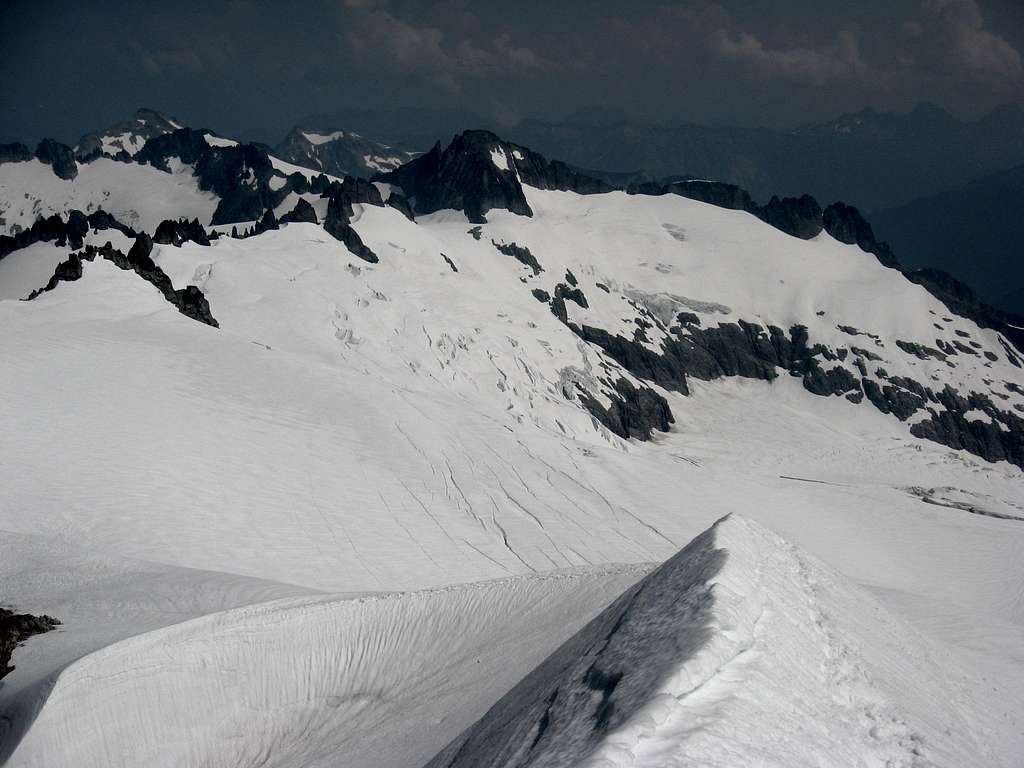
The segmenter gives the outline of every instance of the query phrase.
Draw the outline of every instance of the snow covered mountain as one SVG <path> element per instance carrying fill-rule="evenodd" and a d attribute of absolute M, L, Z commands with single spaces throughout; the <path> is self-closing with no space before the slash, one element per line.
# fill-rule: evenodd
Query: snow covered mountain
<path fill-rule="evenodd" d="M 174 118 L 148 108 L 140 108 L 131 119 L 119 122 L 104 130 L 91 133 L 82 137 L 73 149 L 77 160 L 86 161 L 100 157 L 108 157 L 127 160 L 134 156 L 148 140 L 182 128 L 183 124 Z"/>
<path fill-rule="evenodd" d="M 0 145 L 0 236 L 12 236 L 30 229 L 36 221 L 77 209 L 88 215 L 102 209 L 126 225 L 151 232 L 164 217 L 194 218 L 204 223 L 254 223 L 269 208 L 275 208 L 294 191 L 305 192 L 316 177 L 322 177 L 318 191 L 331 180 L 349 174 L 366 177 L 395 168 L 413 155 L 349 134 L 337 132 L 326 136 L 296 130 L 273 152 L 263 144 L 237 142 L 208 130 L 181 126 L 176 120 L 149 109 L 139 109 L 133 119 L 86 136 L 73 148 L 47 138 L 34 152 L 21 143 Z"/>
<path fill-rule="evenodd" d="M 1014 765 L 1024 749 L 1024 561 L 1024 382 L 1018 329 L 938 276 L 904 272 L 856 210 L 803 197 L 756 203 L 738 187 L 699 181 L 618 189 L 486 132 L 469 131 L 371 182 L 303 172 L 261 149 L 185 128 L 148 139 L 130 163 L 98 158 L 61 179 L 40 158 L 0 164 L 8 236 L 0 263 L 1 387 L 0 580 L 11 608 L 64 622 L 18 647 L 0 693 L 0 756 L 13 766 L 90 765 Z M 19 208 L 27 188 L 39 206 Z"/>
<path fill-rule="evenodd" d="M 339 177 L 349 175 L 366 178 L 395 169 L 412 158 L 416 154 L 373 141 L 353 132 L 295 127 L 274 150 L 275 155 L 291 163 Z"/>

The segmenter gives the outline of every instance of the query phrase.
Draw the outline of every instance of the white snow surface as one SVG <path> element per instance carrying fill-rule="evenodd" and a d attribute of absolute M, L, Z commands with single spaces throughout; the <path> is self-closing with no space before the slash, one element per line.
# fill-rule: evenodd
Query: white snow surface
<path fill-rule="evenodd" d="M 498 170 L 509 171 L 509 165 L 508 158 L 503 147 L 497 146 L 491 149 L 491 156 L 492 162 Z"/>
<path fill-rule="evenodd" d="M 584 766 L 591 768 L 758 765 L 763 766 L 876 765 L 890 766 L 991 764 L 995 758 L 971 721 L 974 702 L 961 689 L 967 673 L 905 622 L 893 617 L 865 591 L 851 586 L 820 562 L 754 522 L 734 516 L 719 522 L 621 597 L 528 676 L 481 719 L 431 761 L 430 768 L 469 766 Z"/>
<path fill-rule="evenodd" d="M 582 569 L 411 593 L 362 596 L 286 598 L 206 616 L 117 643 L 81 659 L 63 672 L 33 726 L 11 759 L 11 765 L 150 766 L 190 765 L 367 766 L 420 765 L 617 594 L 644 574 L 644 567 Z M 381 725 L 401 722 L 398 730 Z"/>
<path fill-rule="evenodd" d="M 133 156 L 144 146 L 147 139 L 144 136 L 128 131 L 115 136 L 107 135 L 101 137 L 101 151 L 106 154 L 115 155 L 122 150 Z"/>
<path fill-rule="evenodd" d="M 828 765 L 833 749 L 854 765 L 921 764 L 1014 766 L 1024 751 L 1024 541 L 1022 472 L 911 437 L 907 426 L 867 405 L 809 395 L 796 379 L 695 381 L 690 398 L 666 392 L 677 423 L 648 443 L 625 442 L 594 422 L 562 385 L 592 381 L 614 362 L 572 334 L 529 289 L 552 290 L 571 268 L 591 306 L 567 305 L 571 319 L 632 336 L 637 305 L 658 313 L 694 311 L 706 326 L 721 322 L 804 323 L 814 343 L 871 349 L 890 374 L 1006 396 L 1003 409 L 1024 401 L 1002 383 L 1024 384 L 992 331 L 980 330 L 852 245 L 787 237 L 750 216 L 673 196 L 586 195 L 527 190 L 534 218 L 492 210 L 478 241 L 462 213 L 445 211 L 410 222 L 394 209 L 357 205 L 353 225 L 381 262 L 367 265 L 316 225 L 294 224 L 244 240 L 156 247 L 153 257 L 178 287 L 194 283 L 206 294 L 219 331 L 180 316 L 150 285 L 102 260 L 85 264 L 85 276 L 29 302 L 0 301 L 0 458 L 0 575 L 17 609 L 64 618 L 62 629 L 28 640 L 0 691 L 0 713 L 12 718 L 0 755 L 20 743 L 9 764 L 422 765 L 647 570 L 613 565 L 664 562 L 725 513 L 738 515 L 716 529 L 730 555 L 714 588 L 713 633 L 693 654 L 660 660 L 679 669 L 585 756 L 605 764 Z M 965 339 L 999 356 L 919 360 L 894 343 Z M 30 257 L 0 261 L 0 279 L 26 287 L 47 271 Z M 527 246 L 544 267 L 538 277 L 491 245 L 491 240 Z M 722 676 L 707 671 L 741 647 L 746 649 Z M 678 693 L 703 675 L 714 683 L 678 700 Z"/>
<path fill-rule="evenodd" d="M 53 242 L 40 242 L 15 251 L 0 261 L 0 300 L 12 300 L 25 298 L 34 290 L 45 286 L 59 263 L 66 260 L 75 249 L 68 246 L 60 247 Z M 126 254 L 135 241 L 117 230 L 110 229 L 99 231 L 90 231 L 84 238 L 84 243 L 101 246 L 108 242 Z"/>
<path fill-rule="evenodd" d="M 302 134 L 312 145 L 320 145 L 339 139 L 344 138 L 346 134 L 344 131 L 335 131 L 328 134 L 323 134 L 315 132 L 302 132 Z"/>
<path fill-rule="evenodd" d="M 198 218 L 204 224 L 209 222 L 219 200 L 213 193 L 200 191 L 190 166 L 175 164 L 173 174 L 146 165 L 119 162 L 109 158 L 101 158 L 79 165 L 79 173 L 72 181 L 58 178 L 49 166 L 35 159 L 26 162 L 0 164 L 0 234 L 12 234 L 19 229 L 28 229 L 38 218 L 58 214 L 65 216 L 70 209 L 78 209 L 87 214 L 101 208 L 134 229 L 153 232 L 161 221 L 170 217 Z"/>
<path fill-rule="evenodd" d="M 214 147 L 231 147 L 238 146 L 238 141 L 231 139 L 217 136 L 208 133 L 203 136 L 209 146 Z"/>
<path fill-rule="evenodd" d="M 324 174 L 320 171 L 293 164 L 272 155 L 268 157 L 274 169 L 287 176 L 297 172 L 301 174 L 310 180 L 320 175 L 324 175 L 330 180 L 341 180 L 336 177 L 329 174 Z"/>

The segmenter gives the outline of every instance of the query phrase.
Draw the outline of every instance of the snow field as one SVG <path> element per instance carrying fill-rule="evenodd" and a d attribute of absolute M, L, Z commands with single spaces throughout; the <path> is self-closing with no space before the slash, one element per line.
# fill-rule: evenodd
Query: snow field
<path fill-rule="evenodd" d="M 692 398 L 666 393 L 677 420 L 672 432 L 640 445 L 612 436 L 566 396 L 565 382 L 605 374 L 606 357 L 582 343 L 530 294 L 576 275 L 592 307 L 568 306 L 571 318 L 632 336 L 635 313 L 627 298 L 659 311 L 694 310 L 706 326 L 738 320 L 809 324 L 812 342 L 875 349 L 889 373 L 911 375 L 934 387 L 1022 381 L 993 335 L 960 318 L 853 246 L 789 238 L 748 216 L 677 198 L 588 197 L 528 190 L 534 219 L 492 210 L 477 241 L 463 215 L 447 211 L 410 222 L 391 209 L 357 205 L 354 227 L 382 261 L 366 265 L 315 225 L 292 225 L 251 239 L 153 251 L 176 286 L 199 285 L 222 327 L 218 332 L 182 317 L 150 286 L 102 261 L 85 265 L 85 276 L 30 303 L 0 301 L 0 422 L 0 532 L 41 541 L 40 549 L 8 551 L 14 597 L 69 621 L 17 651 L 0 710 L 39 714 L 17 758 L 77 765 L 156 755 L 156 744 L 174 732 L 167 759 L 211 764 L 332 764 L 352 754 L 424 763 L 590 617 L 577 614 L 557 631 L 547 625 L 565 603 L 536 591 L 539 613 L 525 614 L 517 586 L 489 598 L 509 615 L 478 608 L 468 594 L 437 603 L 437 625 L 425 618 L 414 594 L 363 601 L 299 596 L 312 591 L 353 593 L 433 587 L 609 563 L 662 561 L 728 511 L 756 520 L 802 548 L 795 550 L 735 516 L 715 530 L 731 553 L 714 586 L 713 638 L 693 654 L 665 654 L 657 695 L 636 697 L 590 758 L 618 764 L 671 764 L 669 754 L 698 755 L 709 764 L 834 765 L 839 754 L 855 765 L 1013 765 L 1024 749 L 1024 573 L 1021 523 L 970 512 L 971 507 L 1012 515 L 1024 508 L 1020 470 L 911 438 L 905 425 L 867 405 L 809 395 L 796 379 L 691 381 Z M 47 581 L 46 555 L 124 562 L 125 579 L 157 567 L 183 588 L 165 613 L 131 593 L 116 607 L 77 614 L 66 585 Z M 960 338 L 958 329 L 999 355 L 998 363 L 960 356 L 954 368 L 906 355 L 894 342 Z M 46 269 L 14 254 L 0 263 L 0 282 L 21 289 Z M 476 648 L 506 648 L 536 630 L 537 642 L 492 686 L 501 663 Z M 537 277 L 491 245 L 491 239 L 528 246 L 546 270 Z M 463 687 L 439 693 L 408 671 L 425 667 Z M 597 585 L 585 602 L 594 615 L 623 590 Z M 437 665 L 383 632 L 389 627 L 434 651 Z M 841 323 L 877 335 L 885 347 L 836 329 Z M 193 754 L 184 743 L 186 727 L 202 735 Z M 59 261 L 60 250 L 47 245 L 38 256 Z M 284 596 L 288 601 L 217 613 Z M 439 727 L 445 706 L 461 713 Z M 1007 409 L 1023 399 L 1007 391 Z"/>
<path fill-rule="evenodd" d="M 34 723 L 9 760 L 9 766 L 321 766 L 415 766 L 425 761 L 614 597 L 648 571 L 644 566 L 594 568 L 450 587 L 435 591 L 347 598 L 304 598 L 283 600 L 217 613 L 119 642 L 79 659 L 61 673 Z"/>
<path fill-rule="evenodd" d="M 28 228 L 40 217 L 46 217 L 56 213 L 66 217 L 68 210 L 77 209 L 87 214 L 101 208 L 111 214 L 119 221 L 137 230 L 153 233 L 161 221 L 168 218 L 197 218 L 204 224 L 209 222 L 218 202 L 214 193 L 200 191 L 191 167 L 172 161 L 172 174 L 149 166 L 101 158 L 80 165 L 77 177 L 69 181 L 57 177 L 49 166 L 35 159 L 25 162 L 0 164 L 0 234 L 12 234 L 12 227 Z"/>

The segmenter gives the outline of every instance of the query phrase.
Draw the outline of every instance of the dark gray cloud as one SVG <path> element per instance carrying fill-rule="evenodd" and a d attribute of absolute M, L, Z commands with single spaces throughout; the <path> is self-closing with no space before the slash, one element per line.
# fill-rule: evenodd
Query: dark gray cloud
<path fill-rule="evenodd" d="M 526 116 L 559 117 L 585 105 L 598 104 L 649 118 L 789 126 L 867 107 L 905 111 L 921 100 L 932 100 L 963 116 L 974 116 L 1005 101 L 1024 99 L 1024 5 L 1017 0 L 895 0 L 842 4 L 803 0 L 697 0 L 690 2 L 572 0 L 502 4 L 449 0 L 308 0 L 301 4 L 243 0 L 163 4 L 100 0 L 89 3 L 14 0 L 0 6 L 0 80 L 5 86 L 4 109 L 0 111 L 0 139 L 36 140 L 45 134 L 66 140 L 120 118 L 141 104 L 165 110 L 190 122 L 248 138 L 274 141 L 302 115 L 354 108 L 426 107 L 475 111 L 506 124 Z"/>

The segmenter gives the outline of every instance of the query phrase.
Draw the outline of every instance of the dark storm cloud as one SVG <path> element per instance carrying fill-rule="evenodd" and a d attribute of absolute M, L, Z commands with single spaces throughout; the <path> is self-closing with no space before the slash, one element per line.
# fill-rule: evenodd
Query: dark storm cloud
<path fill-rule="evenodd" d="M 403 106 L 469 110 L 506 123 L 527 115 L 557 118 L 584 105 L 598 104 L 650 118 L 789 126 L 867 107 L 904 110 L 927 98 L 968 117 L 1024 95 L 1024 7 L 1016 0 L 900 0 L 843 4 L 807 0 L 621 3 L 604 0 L 500 4 L 447 0 L 309 0 L 301 4 L 249 1 L 160 4 L 105 0 L 85 4 L 35 1 L 0 4 L 0 76 L 5 92 L 0 138 L 34 140 L 47 133 L 66 140 L 122 117 L 143 104 L 166 110 L 190 122 L 248 138 L 274 141 L 302 115 L 362 106 L 380 109 Z"/>
<path fill-rule="evenodd" d="M 450 4 L 435 5 L 436 17 L 446 21 L 447 30 L 429 23 L 419 24 L 399 16 L 386 2 L 371 0 L 347 0 L 342 5 L 342 31 L 338 34 L 341 51 L 348 53 L 348 61 L 356 69 L 374 72 L 390 72 L 400 76 L 428 80 L 451 94 L 461 94 L 466 81 L 506 77 L 552 69 L 555 64 L 523 43 L 518 42 L 507 32 L 499 31 L 489 36 L 481 33 L 481 23 L 478 17 L 466 8 Z"/>

